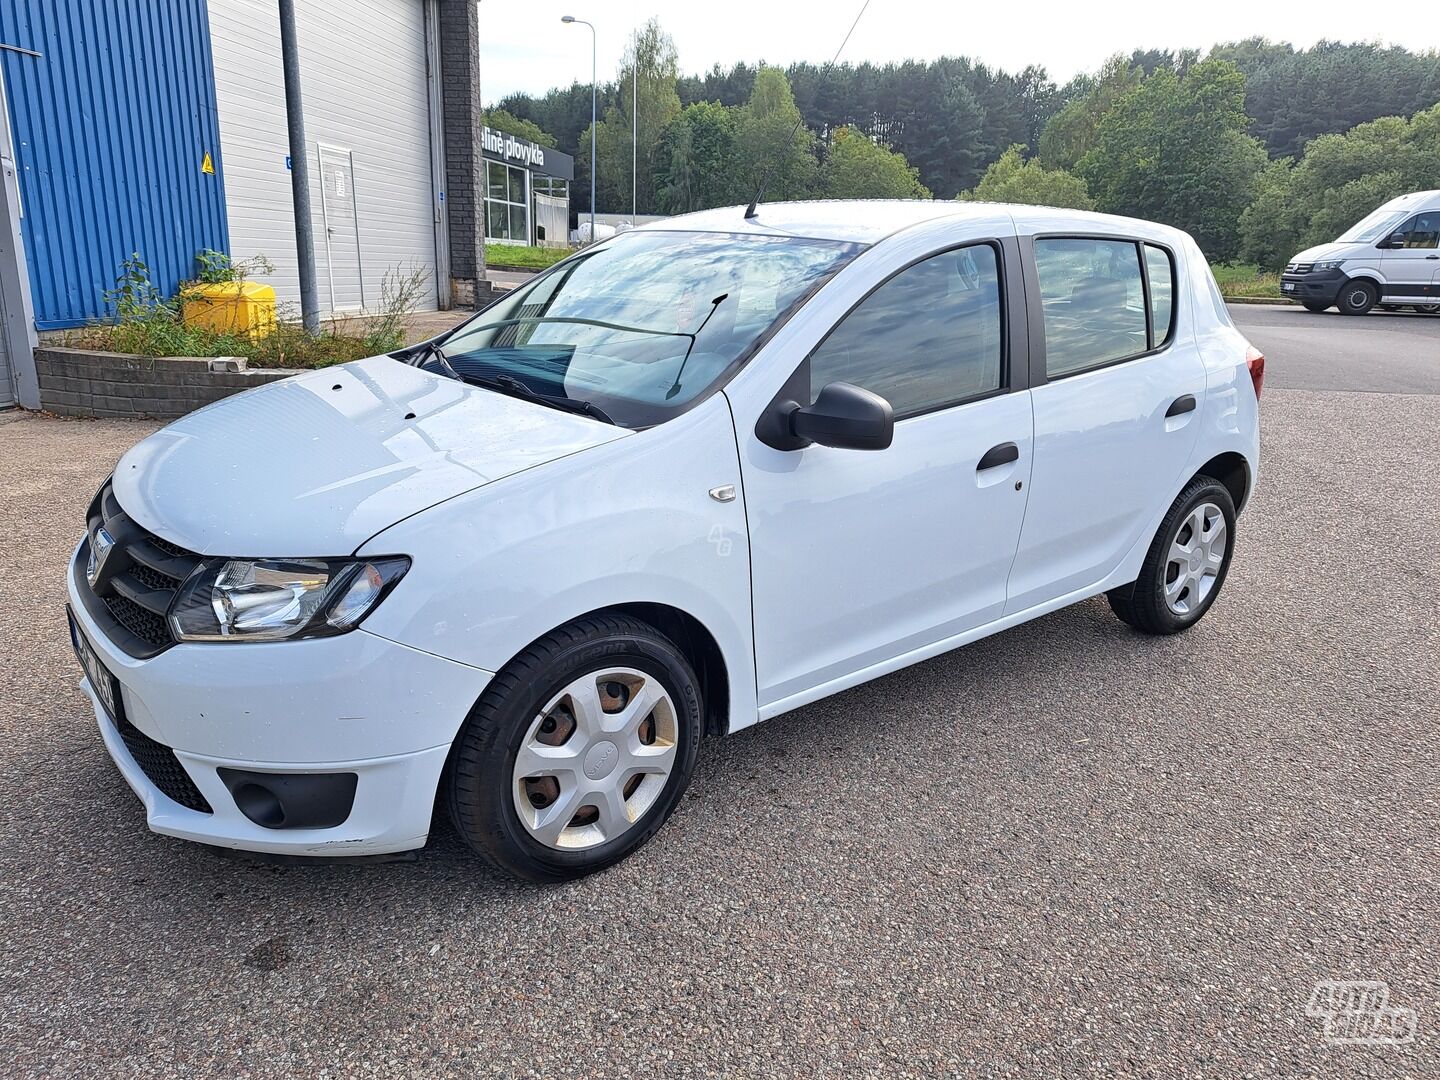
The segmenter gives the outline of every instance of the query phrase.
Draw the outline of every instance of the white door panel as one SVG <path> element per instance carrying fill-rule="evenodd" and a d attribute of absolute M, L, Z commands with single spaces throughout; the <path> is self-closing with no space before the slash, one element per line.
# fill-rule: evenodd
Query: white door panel
<path fill-rule="evenodd" d="M 898 422 L 892 447 L 875 453 L 813 446 L 799 451 L 776 451 L 742 429 L 742 464 L 752 549 L 757 669 L 761 706 L 998 618 L 1003 611 L 1006 580 L 1025 509 L 1031 458 L 1031 419 L 1028 393 L 1016 392 Z M 979 472 L 976 465 L 992 446 L 1015 442 L 1019 460 Z"/>
<path fill-rule="evenodd" d="M 1007 612 L 1019 611 L 1100 581 L 1113 570 L 1163 504 L 1172 499 L 1197 442 L 1199 408 L 1168 418 L 1170 406 L 1186 394 L 1202 399 L 1206 385 L 1204 365 L 1192 343 L 1186 340 L 1161 353 L 1052 382 L 1031 391 L 1035 425 L 1035 457 L 1026 519 L 1010 580 Z"/>
<path fill-rule="evenodd" d="M 1404 222 L 1397 230 L 1405 236 L 1404 247 L 1383 249 L 1380 253 L 1385 284 L 1383 291 L 1384 299 L 1402 303 L 1423 303 L 1440 302 L 1440 292 L 1431 287 L 1440 277 L 1440 210 L 1423 211 Z"/>

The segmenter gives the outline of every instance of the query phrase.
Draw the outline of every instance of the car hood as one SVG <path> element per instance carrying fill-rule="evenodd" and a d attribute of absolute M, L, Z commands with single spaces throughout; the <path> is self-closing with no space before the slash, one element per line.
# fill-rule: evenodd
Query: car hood
<path fill-rule="evenodd" d="M 210 405 L 162 429 L 127 452 L 115 468 L 114 493 L 125 513 L 165 540 L 202 554 L 281 557 L 345 555 L 381 530 L 414 513 L 501 478 L 631 434 L 627 429 L 474 387 L 380 356 L 271 383 Z"/>
<path fill-rule="evenodd" d="M 1328 260 L 1341 259 L 1348 255 L 1354 257 L 1355 244 L 1331 242 L 1304 250 L 1292 257 L 1291 262 L 1300 262 L 1309 263 Z"/>

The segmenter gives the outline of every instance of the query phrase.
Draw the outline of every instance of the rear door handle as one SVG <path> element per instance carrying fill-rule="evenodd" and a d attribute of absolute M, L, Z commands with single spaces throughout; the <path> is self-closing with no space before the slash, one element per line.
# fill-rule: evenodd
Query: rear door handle
<path fill-rule="evenodd" d="M 1196 397 L 1187 394 L 1180 397 L 1171 403 L 1166 414 L 1167 419 L 1193 411 L 1197 406 Z"/>
<path fill-rule="evenodd" d="M 1425 257 L 1428 260 L 1433 260 L 1440 259 L 1440 255 L 1429 255 Z"/>
<path fill-rule="evenodd" d="M 1018 460 L 1019 454 L 1018 446 L 1013 442 L 1006 442 L 995 446 L 986 452 L 977 465 L 977 472 L 993 468 Z"/>

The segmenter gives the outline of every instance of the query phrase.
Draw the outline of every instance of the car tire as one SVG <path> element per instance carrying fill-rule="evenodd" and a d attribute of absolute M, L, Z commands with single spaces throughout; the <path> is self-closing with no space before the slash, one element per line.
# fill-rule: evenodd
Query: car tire
<path fill-rule="evenodd" d="M 703 729 L 703 705 L 696 675 L 681 649 L 654 628 L 629 616 L 604 614 L 582 618 L 540 638 L 497 673 L 469 714 L 450 755 L 442 785 L 454 826 L 471 849 L 499 869 L 538 883 L 571 880 L 614 865 L 652 837 L 676 807 L 691 777 Z M 543 770 L 522 779 L 521 750 L 525 762 Z"/>
<path fill-rule="evenodd" d="M 1305 309 L 1313 313 L 1320 313 L 1326 311 L 1331 305 L 1321 303 L 1317 301 L 1302 301 L 1302 304 Z"/>
<path fill-rule="evenodd" d="M 1379 296 L 1376 287 L 1366 280 L 1355 280 L 1346 283 L 1340 290 L 1336 303 L 1338 310 L 1344 315 L 1362 315 L 1368 313 L 1377 303 Z"/>
<path fill-rule="evenodd" d="M 1234 546 L 1236 514 L 1230 491 L 1212 477 L 1200 476 L 1191 481 L 1173 502 L 1155 534 L 1136 581 L 1107 593 L 1111 608 L 1120 619 L 1142 633 L 1157 635 L 1175 634 L 1194 625 L 1214 603 L 1223 586 L 1230 564 Z M 1217 534 L 1215 527 L 1218 523 L 1224 532 Z"/>
<path fill-rule="evenodd" d="M 1440 304 L 1429 304 L 1427 305 L 1416 305 L 1414 310 L 1423 314 L 1434 314 L 1440 311 Z"/>

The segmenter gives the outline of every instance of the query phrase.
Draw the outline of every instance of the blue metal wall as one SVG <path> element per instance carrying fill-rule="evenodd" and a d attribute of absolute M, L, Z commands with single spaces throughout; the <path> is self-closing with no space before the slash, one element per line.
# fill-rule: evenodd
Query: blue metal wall
<path fill-rule="evenodd" d="M 205 0 L 0 0 L 0 40 L 44 54 L 40 59 L 0 50 L 20 174 L 22 221 L 37 328 L 69 327 L 110 314 L 102 294 L 113 286 L 121 261 L 137 251 L 150 267 L 153 282 L 168 294 L 195 271 L 194 255 L 202 248 L 226 249 L 227 237 L 213 71 Z M 205 153 L 211 154 L 215 174 L 201 172 Z"/>

